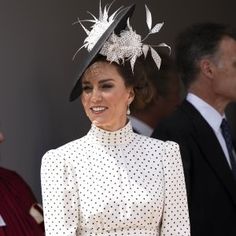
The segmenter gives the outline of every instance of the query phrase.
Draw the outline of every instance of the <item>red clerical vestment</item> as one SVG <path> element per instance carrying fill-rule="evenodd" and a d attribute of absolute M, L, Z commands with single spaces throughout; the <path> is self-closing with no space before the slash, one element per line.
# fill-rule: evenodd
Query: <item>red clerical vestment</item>
<path fill-rule="evenodd" d="M 36 202 L 36 200 L 30 188 L 26 183 L 16 172 L 8 170 L 4 168 L 0 167 L 0 217 L 1 217 L 0 236 L 43 236 L 44 234 L 42 215 L 42 213 Z M 39 218 L 41 214 L 41 219 Z"/>

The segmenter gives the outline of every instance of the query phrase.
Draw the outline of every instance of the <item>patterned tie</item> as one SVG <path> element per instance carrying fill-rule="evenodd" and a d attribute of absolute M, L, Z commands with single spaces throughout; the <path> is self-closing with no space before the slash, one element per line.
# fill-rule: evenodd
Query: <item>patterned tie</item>
<path fill-rule="evenodd" d="M 227 148 L 229 154 L 231 167 L 233 174 L 236 180 L 236 162 L 233 151 L 234 150 L 233 145 L 232 139 L 230 131 L 230 128 L 227 121 L 225 120 L 227 119 L 223 119 L 221 125 L 222 134 L 225 140 L 225 141 Z"/>

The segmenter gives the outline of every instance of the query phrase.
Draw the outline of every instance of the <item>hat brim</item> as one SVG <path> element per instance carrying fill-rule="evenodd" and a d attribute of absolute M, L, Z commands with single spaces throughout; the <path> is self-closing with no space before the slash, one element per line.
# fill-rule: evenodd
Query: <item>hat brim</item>
<path fill-rule="evenodd" d="M 82 85 L 80 81 L 82 75 L 89 65 L 99 52 L 106 41 L 112 33 L 113 31 L 117 34 L 119 34 L 121 30 L 125 29 L 127 25 L 127 19 L 132 15 L 136 5 L 132 5 L 128 7 L 121 10 L 117 16 L 114 21 L 109 27 L 103 34 L 94 46 L 90 52 L 86 51 L 84 57 L 84 59 L 79 63 L 78 70 L 74 87 L 73 88 L 70 95 L 70 101 L 74 101 L 76 99 L 81 95 L 82 91 Z"/>

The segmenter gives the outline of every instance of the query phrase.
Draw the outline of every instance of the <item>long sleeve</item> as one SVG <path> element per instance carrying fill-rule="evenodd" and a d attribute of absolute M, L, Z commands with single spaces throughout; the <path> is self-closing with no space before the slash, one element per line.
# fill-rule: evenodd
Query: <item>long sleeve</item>
<path fill-rule="evenodd" d="M 163 213 L 161 229 L 161 236 L 190 236 L 190 228 L 187 198 L 185 182 L 182 164 L 179 148 L 178 144 L 169 141 L 165 143 L 166 151 L 165 155 L 163 158 L 165 185 L 164 211 Z"/>
<path fill-rule="evenodd" d="M 42 194 L 43 200 L 44 216 L 46 236 L 58 235 L 69 236 L 75 236 L 78 229 L 79 217 L 79 202 L 78 191 L 76 182 L 75 177 L 75 173 L 71 164 L 65 162 L 63 156 L 60 156 L 60 153 L 56 151 L 50 151 L 45 154 L 42 160 L 41 171 L 41 176 Z"/>

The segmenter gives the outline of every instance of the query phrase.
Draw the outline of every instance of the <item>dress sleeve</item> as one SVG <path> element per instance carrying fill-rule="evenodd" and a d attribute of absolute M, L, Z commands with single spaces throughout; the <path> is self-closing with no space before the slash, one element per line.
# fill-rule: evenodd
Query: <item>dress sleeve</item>
<path fill-rule="evenodd" d="M 45 228 L 46 236 L 64 235 L 65 236 L 75 236 L 78 229 L 79 219 L 79 198 L 74 169 L 71 164 L 66 162 L 63 156 L 57 151 L 53 150 L 48 152 L 43 156 L 41 168 L 41 181 L 43 202 L 44 216 Z"/>
<path fill-rule="evenodd" d="M 190 229 L 189 216 L 186 191 L 185 180 L 183 170 L 182 162 L 180 154 L 179 147 L 177 143 L 168 141 L 169 142 L 165 142 L 165 155 L 163 158 L 164 175 L 165 183 L 164 204 L 164 208 L 162 220 L 161 231 L 161 236 L 190 236 Z"/>

